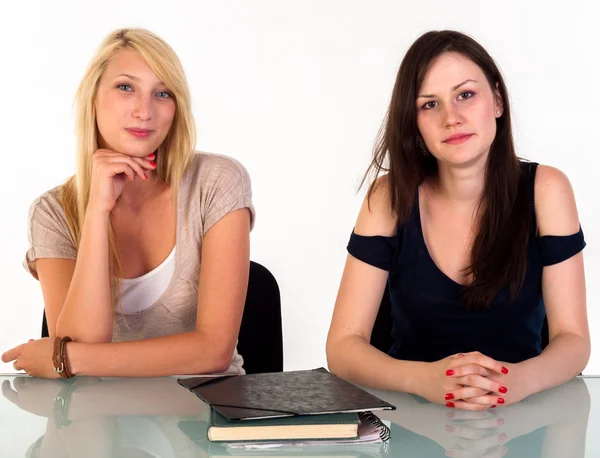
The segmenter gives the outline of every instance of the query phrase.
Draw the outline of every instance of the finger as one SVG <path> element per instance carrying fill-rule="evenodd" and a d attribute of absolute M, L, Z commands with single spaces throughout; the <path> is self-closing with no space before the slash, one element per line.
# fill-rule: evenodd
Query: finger
<path fill-rule="evenodd" d="M 111 173 L 113 171 L 113 176 L 118 173 L 125 173 L 132 179 L 135 177 L 129 173 L 132 171 L 137 175 L 143 180 L 146 179 L 146 176 L 143 168 L 130 157 L 123 156 L 123 157 L 108 158 L 107 162 L 110 166 Z"/>
<path fill-rule="evenodd" d="M 18 361 L 14 361 L 13 366 L 13 368 L 17 371 L 21 371 L 23 370 L 21 366 L 18 363 Z"/>
<path fill-rule="evenodd" d="M 2 392 L 3 396 L 11 402 L 15 404 L 17 404 L 18 392 L 12 389 L 12 388 L 9 380 L 4 380 L 2 384 Z"/>
<path fill-rule="evenodd" d="M 156 168 L 156 164 L 154 161 L 154 154 L 140 158 L 136 157 L 131 158 L 145 168 L 152 170 Z"/>
<path fill-rule="evenodd" d="M 477 375 L 470 374 L 463 377 L 457 378 L 455 379 L 456 383 L 470 387 L 479 388 L 484 390 L 488 392 L 497 393 L 500 395 L 508 392 L 508 390 L 505 386 L 498 382 L 492 380 L 488 378 Z M 453 390 L 452 392 L 459 390 Z"/>
<path fill-rule="evenodd" d="M 2 362 L 7 363 L 8 363 L 18 358 L 19 350 L 20 345 L 9 350 L 2 355 Z"/>
<path fill-rule="evenodd" d="M 486 395 L 484 396 L 469 398 L 468 402 L 475 404 L 482 404 L 490 406 L 495 405 L 505 405 L 507 400 L 503 397 L 500 397 L 496 395 Z"/>
<path fill-rule="evenodd" d="M 463 401 L 457 400 L 459 401 L 451 401 L 446 403 L 447 408 L 453 408 L 461 410 L 482 411 L 489 407 L 489 405 L 480 404 L 478 403 L 474 403 Z"/>
<path fill-rule="evenodd" d="M 463 400 L 467 400 L 473 397 L 480 397 L 489 394 L 489 390 L 484 389 L 470 386 L 466 386 L 452 391 L 445 395 L 445 400 L 448 401 L 456 399 Z"/>
<path fill-rule="evenodd" d="M 452 367 L 448 370 L 454 370 L 454 377 L 459 377 L 465 375 L 465 374 L 460 373 L 460 367 L 471 364 L 474 364 L 490 370 L 499 374 L 508 374 L 508 369 L 501 363 L 493 359 L 478 352 L 467 353 L 464 357 L 456 358 L 452 363 L 456 363 L 456 367 Z"/>

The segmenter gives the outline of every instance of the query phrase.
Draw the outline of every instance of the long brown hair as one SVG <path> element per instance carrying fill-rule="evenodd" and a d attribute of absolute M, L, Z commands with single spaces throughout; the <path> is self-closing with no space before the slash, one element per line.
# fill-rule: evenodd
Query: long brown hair
<path fill-rule="evenodd" d="M 374 152 L 374 157 L 363 179 L 363 183 L 371 176 L 375 178 L 382 172 L 387 172 L 392 213 L 397 217 L 399 226 L 408 221 L 415 201 L 416 190 L 426 177 L 437 174 L 437 160 L 430 153 L 424 152 L 421 147 L 422 138 L 417 126 L 417 115 L 415 103 L 418 91 L 434 59 L 444 53 L 451 52 L 459 53 L 472 61 L 482 69 L 492 90 L 499 92 L 502 101 L 503 115 L 496 119 L 496 136 L 491 145 L 486 167 L 484 190 L 478 205 L 480 218 L 477 225 L 477 232 L 471 252 L 471 264 L 466 268 L 466 272 L 473 275 L 473 282 L 462 290 L 463 300 L 468 308 L 486 308 L 505 285 L 510 285 L 511 300 L 516 297 L 523 283 L 526 271 L 526 251 L 531 220 L 527 188 L 514 147 L 507 89 L 501 74 L 495 62 L 482 46 L 470 37 L 459 32 L 446 30 L 428 32 L 419 37 L 408 50 L 400 66 L 386 117 L 380 130 Z M 367 193 L 370 200 L 376 183 L 374 178 Z"/>

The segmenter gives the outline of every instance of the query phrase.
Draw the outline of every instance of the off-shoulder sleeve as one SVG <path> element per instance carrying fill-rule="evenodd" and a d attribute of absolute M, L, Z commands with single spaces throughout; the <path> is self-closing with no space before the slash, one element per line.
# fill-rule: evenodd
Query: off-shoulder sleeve
<path fill-rule="evenodd" d="M 359 235 L 352 231 L 347 249 L 350 255 L 372 266 L 388 271 L 392 268 L 392 262 L 398 248 L 398 236 L 389 237 L 383 236 L 367 236 Z"/>
<path fill-rule="evenodd" d="M 584 249 L 586 244 L 581 226 L 577 233 L 565 236 L 546 235 L 537 238 L 537 241 L 543 265 L 546 266 L 557 264 L 575 255 Z"/>

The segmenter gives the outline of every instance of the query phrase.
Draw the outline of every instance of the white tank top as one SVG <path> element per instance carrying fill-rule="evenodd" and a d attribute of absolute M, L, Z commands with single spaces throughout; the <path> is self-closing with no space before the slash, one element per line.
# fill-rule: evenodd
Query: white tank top
<path fill-rule="evenodd" d="M 176 250 L 174 247 L 172 251 L 168 256 L 160 265 L 151 271 L 137 278 L 131 279 L 120 279 L 122 312 L 127 315 L 132 315 L 140 312 L 150 307 L 163 295 L 170 283 L 175 269 L 175 254 Z"/>

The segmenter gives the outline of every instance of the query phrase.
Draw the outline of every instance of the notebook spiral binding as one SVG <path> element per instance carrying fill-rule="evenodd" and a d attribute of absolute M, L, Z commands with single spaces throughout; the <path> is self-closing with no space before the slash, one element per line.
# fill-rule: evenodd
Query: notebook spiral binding
<path fill-rule="evenodd" d="M 380 432 L 379 434 L 382 441 L 387 442 L 391 437 L 391 433 L 390 428 L 381 421 L 380 418 L 369 411 L 363 412 L 358 413 L 359 418 L 361 422 L 369 423 L 374 426 L 380 428 Z"/>

